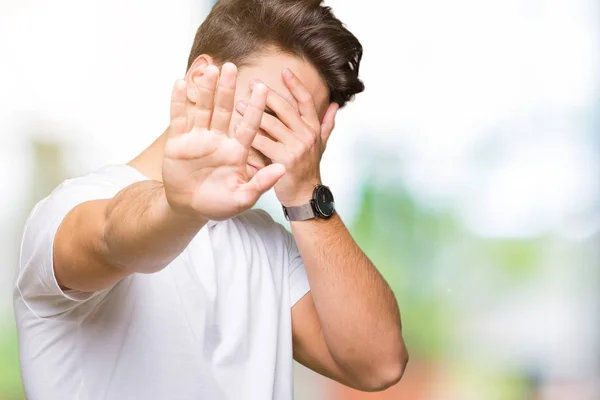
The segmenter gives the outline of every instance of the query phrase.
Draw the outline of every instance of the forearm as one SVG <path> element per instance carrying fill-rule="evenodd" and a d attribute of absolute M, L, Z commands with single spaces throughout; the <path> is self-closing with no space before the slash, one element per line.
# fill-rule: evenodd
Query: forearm
<path fill-rule="evenodd" d="M 100 256 L 106 263 L 120 268 L 128 272 L 147 273 L 155 272 L 163 268 L 181 253 L 206 222 L 204 219 L 185 217 L 172 211 L 166 199 L 162 183 L 155 181 L 145 181 L 130 186 L 119 193 L 111 200 L 106 209 L 105 220 L 102 229 L 102 245 L 100 249 Z"/>
<path fill-rule="evenodd" d="M 350 374 L 359 374 L 366 368 L 371 369 L 399 363 L 405 363 L 407 355 L 402 338 L 400 316 L 396 300 L 391 289 L 367 257 L 357 245 L 337 214 L 328 220 L 317 219 L 309 221 L 292 222 L 292 230 L 304 262 L 311 287 L 311 291 L 325 341 L 330 352 L 335 361 Z"/>

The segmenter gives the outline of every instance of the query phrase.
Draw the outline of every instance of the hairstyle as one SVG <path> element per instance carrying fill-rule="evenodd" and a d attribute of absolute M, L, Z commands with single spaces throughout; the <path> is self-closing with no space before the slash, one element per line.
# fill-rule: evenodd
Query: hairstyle
<path fill-rule="evenodd" d="M 240 67 L 250 64 L 253 56 L 263 54 L 273 49 L 285 52 L 300 57 L 309 62 L 317 69 L 330 91 L 330 102 L 336 102 L 342 107 L 356 95 L 364 90 L 364 86 L 359 77 L 359 68 L 363 52 L 362 46 L 358 40 L 334 15 L 330 7 L 322 6 L 322 0 L 221 0 L 216 3 L 203 23 L 198 28 L 188 61 L 188 70 L 197 57 L 203 54 L 211 55 L 217 64 L 231 62 Z"/>

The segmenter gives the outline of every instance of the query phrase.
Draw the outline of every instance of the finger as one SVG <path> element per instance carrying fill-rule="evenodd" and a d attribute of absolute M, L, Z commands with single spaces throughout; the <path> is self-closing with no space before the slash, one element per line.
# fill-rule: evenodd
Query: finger
<path fill-rule="evenodd" d="M 305 86 L 295 74 L 288 68 L 284 68 L 283 73 L 284 82 L 295 98 L 297 100 L 300 114 L 308 125 L 312 127 L 316 132 L 320 126 L 319 118 L 317 112 L 313 97 Z"/>
<path fill-rule="evenodd" d="M 264 112 L 268 88 L 264 84 L 259 84 L 254 87 L 244 116 L 235 130 L 235 136 L 240 143 L 245 147 L 249 149 L 259 129 L 262 116 Z"/>
<path fill-rule="evenodd" d="M 298 111 L 291 104 L 278 94 L 269 88 L 266 102 L 266 106 L 276 114 L 276 117 L 298 137 L 306 137 L 308 133 L 308 127 L 302 119 Z M 258 82 L 254 82 L 252 86 L 256 85 Z"/>
<path fill-rule="evenodd" d="M 297 140 L 293 133 L 277 118 L 265 112 L 262 117 L 260 127 L 262 129 L 274 139 L 280 142 L 285 144 L 293 140 Z M 244 115 L 247 107 L 247 103 L 242 101 L 237 104 L 236 107 L 237 111 L 242 115 Z"/>
<path fill-rule="evenodd" d="M 252 206 L 257 202 L 261 195 L 270 190 L 285 173 L 285 167 L 280 164 L 272 164 L 259 170 L 249 182 L 243 185 L 238 193 L 238 200 L 242 209 L 246 209 Z"/>
<path fill-rule="evenodd" d="M 339 105 L 336 103 L 331 103 L 327 109 L 325 114 L 323 118 L 323 121 L 321 125 L 321 135 L 323 144 L 326 145 L 327 142 L 335 126 L 335 120 L 337 113 L 339 109 Z"/>
<path fill-rule="evenodd" d="M 204 71 L 203 75 L 195 80 L 194 84 L 197 86 L 198 93 L 196 101 L 191 107 L 191 116 L 193 119 L 193 126 L 196 128 L 205 129 L 209 129 L 214 103 L 215 89 L 219 74 L 219 71 L 217 67 L 213 65 L 209 65 Z"/>
<path fill-rule="evenodd" d="M 177 80 L 174 85 L 172 93 L 170 111 L 170 124 L 169 135 L 175 136 L 183 134 L 187 132 L 187 116 L 186 112 L 187 86 L 185 80 Z"/>
<path fill-rule="evenodd" d="M 265 156 L 275 162 L 282 162 L 285 160 L 283 158 L 286 153 L 286 149 L 284 145 L 269 138 L 265 136 L 261 135 L 257 135 L 252 143 L 252 147 L 260 152 Z"/>
<path fill-rule="evenodd" d="M 237 69 L 235 65 L 231 63 L 225 63 L 221 69 L 221 74 L 218 83 L 217 90 L 210 129 L 225 133 L 229 133 L 229 126 L 233 110 L 236 86 L 237 74 Z"/>

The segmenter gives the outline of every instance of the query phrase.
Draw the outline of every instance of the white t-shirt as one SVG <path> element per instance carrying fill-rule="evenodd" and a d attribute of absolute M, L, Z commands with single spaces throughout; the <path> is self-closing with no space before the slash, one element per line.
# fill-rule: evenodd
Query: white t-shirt
<path fill-rule="evenodd" d="M 66 214 L 77 205 L 89 200 L 110 198 L 133 183 L 147 179 L 136 170 L 126 165 L 112 165 L 85 176 L 66 181 L 35 207 L 27 222 L 22 242 L 20 264 L 14 294 L 14 304 L 18 330 L 22 377 L 28 400 L 67 399 L 92 400 L 98 399 L 149 400 L 289 399 L 293 398 L 291 307 L 310 290 L 303 264 L 292 235 L 263 211 L 251 210 L 233 219 L 222 222 L 209 222 L 175 260 L 160 272 L 153 274 L 133 274 L 110 288 L 93 294 L 60 290 L 54 275 L 52 251 L 55 233 Z"/>

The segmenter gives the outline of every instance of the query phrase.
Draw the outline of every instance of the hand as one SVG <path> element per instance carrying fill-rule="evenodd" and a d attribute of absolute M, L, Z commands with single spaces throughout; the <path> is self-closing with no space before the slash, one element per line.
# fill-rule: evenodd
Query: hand
<path fill-rule="evenodd" d="M 219 78 L 219 69 L 215 66 L 208 66 L 202 77 L 195 82 L 197 94 L 195 104 L 188 101 L 187 93 L 188 87 L 185 81 L 177 81 L 174 86 L 171 103 L 171 123 L 165 147 L 162 170 L 164 190 L 170 207 L 176 212 L 196 218 L 214 220 L 224 220 L 235 216 L 252 207 L 263 193 L 270 189 L 285 174 L 285 168 L 280 164 L 273 164 L 261 170 L 249 181 L 246 172 L 247 157 L 253 140 L 258 131 L 266 100 L 267 88 L 263 85 L 256 85 L 251 94 L 248 109 L 240 123 L 230 134 L 229 129 L 233 108 L 237 76 L 237 69 L 232 63 L 224 64 Z"/>
<path fill-rule="evenodd" d="M 335 117 L 340 105 L 334 103 L 330 104 L 321 123 L 311 94 L 301 82 L 289 69 L 285 69 L 283 73 L 284 81 L 298 103 L 298 110 L 271 89 L 268 93 L 266 105 L 277 115 L 263 114 L 260 126 L 272 138 L 262 135 L 257 135 L 254 139 L 252 146 L 274 162 L 284 165 L 286 169 L 286 173 L 275 186 L 275 193 L 283 206 L 295 206 L 305 204 L 311 199 L 314 187 L 321 183 L 320 170 L 320 162 L 330 135 L 334 127 Z M 243 116 L 249 109 L 244 102 L 237 104 L 237 109 Z M 251 86 L 254 90 L 261 82 L 254 82 Z"/>

